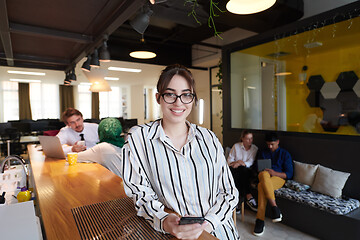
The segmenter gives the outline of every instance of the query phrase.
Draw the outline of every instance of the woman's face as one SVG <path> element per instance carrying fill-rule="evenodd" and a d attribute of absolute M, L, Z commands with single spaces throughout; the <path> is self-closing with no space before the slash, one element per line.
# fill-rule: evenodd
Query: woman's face
<path fill-rule="evenodd" d="M 247 148 L 251 146 L 253 141 L 253 136 L 250 132 L 249 134 L 245 135 L 242 139 L 243 144 L 245 148 Z"/>
<path fill-rule="evenodd" d="M 179 96 L 174 103 L 170 104 L 165 102 L 163 97 L 161 95 L 160 100 L 160 104 L 163 115 L 163 120 L 172 123 L 178 123 L 185 122 L 186 118 L 190 113 L 192 109 L 193 103 L 194 101 L 188 104 L 181 103 Z M 192 93 L 192 90 L 187 82 L 185 78 L 179 75 L 174 75 L 166 89 L 164 93 L 172 93 L 180 96 L 181 94 Z"/>

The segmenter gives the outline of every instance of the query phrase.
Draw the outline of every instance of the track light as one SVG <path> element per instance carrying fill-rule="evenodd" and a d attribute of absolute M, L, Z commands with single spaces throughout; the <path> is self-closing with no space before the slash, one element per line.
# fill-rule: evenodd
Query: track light
<path fill-rule="evenodd" d="M 107 42 L 108 41 L 104 40 L 103 44 L 100 50 L 99 59 L 102 62 L 110 62 L 110 54 L 107 48 Z"/>
<path fill-rule="evenodd" d="M 90 66 L 91 56 L 89 56 L 91 55 L 87 56 L 87 59 L 83 64 L 81 68 L 83 71 L 90 72 L 91 67 Z"/>
<path fill-rule="evenodd" d="M 76 79 L 75 69 L 74 68 L 70 71 L 72 72 L 69 74 L 69 80 L 72 81 L 76 81 L 77 77 Z"/>
<path fill-rule="evenodd" d="M 137 31 L 139 33 L 143 35 L 148 26 L 150 21 L 150 17 L 153 13 L 153 12 L 147 4 L 145 5 L 144 5 L 140 13 L 133 19 L 129 22 L 133 29 Z"/>
<path fill-rule="evenodd" d="M 70 85 L 71 81 L 70 79 L 70 75 L 69 72 L 66 72 L 66 75 L 64 81 L 64 85 Z"/>
<path fill-rule="evenodd" d="M 100 67 L 99 57 L 98 56 L 98 51 L 99 50 L 95 49 L 93 54 L 91 58 L 90 65 L 91 67 L 98 68 Z"/>

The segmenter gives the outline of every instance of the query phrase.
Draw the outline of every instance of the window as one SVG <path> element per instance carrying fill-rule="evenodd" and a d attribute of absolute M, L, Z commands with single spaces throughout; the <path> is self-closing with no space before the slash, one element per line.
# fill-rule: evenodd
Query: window
<path fill-rule="evenodd" d="M 91 91 L 89 90 L 89 86 L 85 85 L 78 85 L 79 108 L 78 110 L 83 114 L 83 118 L 86 119 L 91 118 Z"/>
<path fill-rule="evenodd" d="M 2 100 L 3 106 L 3 121 L 6 122 L 9 120 L 18 120 L 19 118 L 19 106 L 18 101 L 19 103 L 18 94 L 18 83 L 16 82 L 4 81 L 3 83 L 2 81 L 3 95 L 3 102 Z"/>
<path fill-rule="evenodd" d="M 34 120 L 48 118 L 59 118 L 59 88 L 58 84 L 44 83 L 30 83 L 30 101 L 31 105 L 32 117 Z"/>
<path fill-rule="evenodd" d="M 111 87 L 112 91 L 108 92 L 100 92 L 99 97 L 99 104 L 100 118 L 113 117 L 125 117 L 126 119 L 126 116 L 124 116 L 123 107 L 123 103 L 124 103 L 126 107 L 126 96 L 127 95 L 123 96 L 123 89 L 119 87 Z"/>

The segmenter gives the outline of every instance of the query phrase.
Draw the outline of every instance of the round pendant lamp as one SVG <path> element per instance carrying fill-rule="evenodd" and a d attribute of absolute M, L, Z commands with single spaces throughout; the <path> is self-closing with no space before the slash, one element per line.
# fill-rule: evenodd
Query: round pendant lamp
<path fill-rule="evenodd" d="M 226 5 L 227 10 L 232 13 L 237 14 L 245 15 L 248 14 L 252 14 L 256 13 L 261 12 L 269 8 L 275 4 L 276 0 L 230 0 Z"/>
<path fill-rule="evenodd" d="M 152 52 L 147 46 L 144 39 L 144 37 L 142 34 L 142 38 L 140 39 L 141 45 L 140 43 L 140 48 L 131 52 L 129 55 L 134 58 L 143 59 L 151 59 L 156 57 L 157 56 L 156 53 Z"/>

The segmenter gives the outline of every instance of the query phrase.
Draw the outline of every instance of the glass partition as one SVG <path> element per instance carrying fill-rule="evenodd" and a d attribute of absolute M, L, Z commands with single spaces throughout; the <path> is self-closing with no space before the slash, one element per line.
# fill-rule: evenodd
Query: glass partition
<path fill-rule="evenodd" d="M 230 53 L 231 122 L 231 128 L 246 128 L 318 133 L 327 133 L 349 135 L 359 135 L 360 131 L 360 66 L 360 17 L 355 17 L 347 20 L 327 25 L 319 22 L 305 29 L 300 33 L 294 32 L 285 36 L 276 36 L 275 40 Z"/>

